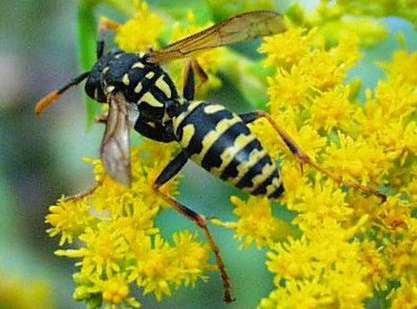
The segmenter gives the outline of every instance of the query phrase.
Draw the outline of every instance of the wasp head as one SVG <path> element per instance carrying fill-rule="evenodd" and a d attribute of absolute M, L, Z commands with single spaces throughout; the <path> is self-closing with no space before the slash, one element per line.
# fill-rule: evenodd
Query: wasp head
<path fill-rule="evenodd" d="M 106 67 L 107 59 L 103 56 L 93 67 L 91 71 L 85 84 L 85 90 L 88 96 L 93 99 L 99 102 L 106 102 L 106 96 L 103 90 L 103 81 L 102 83 L 103 69 Z"/>

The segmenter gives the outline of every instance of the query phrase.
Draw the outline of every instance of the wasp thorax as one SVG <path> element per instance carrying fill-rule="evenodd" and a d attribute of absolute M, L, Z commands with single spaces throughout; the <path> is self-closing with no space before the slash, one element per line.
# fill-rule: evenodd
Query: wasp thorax
<path fill-rule="evenodd" d="M 134 84 L 139 84 L 144 77 L 144 66 L 143 61 L 140 55 L 125 53 L 119 50 L 115 50 L 103 56 L 99 60 L 93 67 L 85 86 L 85 90 L 90 97 L 99 102 L 105 102 L 108 95 L 113 94 L 120 90 L 124 91 Z M 141 63 L 141 67 L 137 66 Z"/>

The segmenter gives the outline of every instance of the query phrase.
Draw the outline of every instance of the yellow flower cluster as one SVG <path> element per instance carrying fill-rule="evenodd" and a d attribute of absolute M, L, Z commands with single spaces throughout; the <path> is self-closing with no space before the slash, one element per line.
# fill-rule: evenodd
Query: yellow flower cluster
<path fill-rule="evenodd" d="M 132 161 L 133 183 L 130 189 L 125 188 L 105 177 L 101 160 L 87 160 L 94 168 L 97 181 L 101 180 L 102 184 L 91 194 L 72 200 L 62 198 L 55 206 L 51 206 L 46 221 L 51 227 L 47 232 L 52 236 L 60 235 L 60 246 L 73 245 L 56 251 L 56 255 L 79 259 L 80 272 L 73 276 L 77 286 L 74 295 L 74 299 L 100 304 L 103 300 L 106 305 L 126 304 L 135 308 L 141 305 L 131 292 L 135 285 L 142 289 L 144 294 L 153 293 L 159 301 L 165 295 L 171 295 L 171 291 L 181 286 L 193 286 L 199 279 L 206 280 L 206 273 L 214 269 L 209 262 L 209 246 L 200 243 L 195 235 L 188 231 L 177 232 L 172 237 L 172 244 L 162 237 L 159 229 L 154 224 L 156 216 L 163 210 L 161 201 L 154 194 L 151 187 L 158 174 L 171 158 L 175 149 L 171 146 L 164 145 L 164 147 L 152 142 L 146 142 L 133 150 L 132 156 L 139 159 Z M 162 188 L 166 193 L 175 194 L 177 181 L 172 181 Z"/>
<path fill-rule="evenodd" d="M 385 1 L 373 1 L 372 3 L 364 1 L 336 1 L 322 0 L 317 6 L 315 10 L 304 10 L 301 4 L 296 3 L 292 5 L 288 12 L 288 17 L 297 25 L 308 29 L 315 28 L 326 38 L 327 43 L 333 46 L 337 43 L 339 37 L 353 33 L 357 36 L 361 38 L 361 45 L 366 46 L 372 46 L 386 38 L 387 32 L 385 28 L 372 17 L 372 15 L 378 15 L 378 4 L 374 2 L 387 2 Z M 348 2 L 356 2 L 363 9 L 356 9 Z"/>
<path fill-rule="evenodd" d="M 275 289 L 258 304 L 260 308 L 357 308 L 380 292 L 387 293 L 393 308 L 411 308 L 417 304 L 417 221 L 415 213 L 417 202 L 417 60 L 417 53 L 397 51 L 390 62 L 381 65 L 387 74 L 374 89 L 366 91 L 366 102 L 360 104 L 358 97 L 360 82 L 346 82 L 348 71 L 356 65 L 361 56 L 360 47 L 381 40 L 387 32 L 371 18 L 345 19 L 344 11 L 355 12 L 354 8 L 343 1 L 322 1 L 317 10 L 309 17 L 295 6 L 287 13 L 295 23 L 304 27 L 292 26 L 287 32 L 265 39 L 260 49 L 266 56 L 266 64 L 273 74 L 268 80 L 269 107 L 272 118 L 287 130 L 303 151 L 322 167 L 348 182 L 379 189 L 388 196 L 386 201 L 340 185 L 309 166 L 301 167 L 265 120 L 256 121 L 251 128 L 272 156 L 280 161 L 285 190 L 281 203 L 296 215 L 293 221 L 275 216 L 271 202 L 263 198 L 250 197 L 246 200 L 231 196 L 237 221 L 227 223 L 217 219 L 211 222 L 234 231 L 243 248 L 254 245 L 267 250 L 267 269 L 274 274 Z M 94 168 L 96 180 L 102 183 L 92 194 L 71 200 L 62 198 L 51 209 L 46 221 L 50 225 L 49 236 L 59 236 L 61 249 L 55 254 L 77 259 L 80 270 L 73 278 L 77 286 L 73 297 L 97 306 L 103 302 L 107 306 L 123 305 L 139 307 L 140 303 L 132 291 L 140 287 L 144 294 L 151 293 L 159 300 L 179 287 L 192 285 L 214 269 L 209 262 L 209 248 L 188 231 L 175 232 L 170 242 L 163 238 L 155 220 L 165 204 L 154 195 L 151 185 L 175 151 L 174 147 L 147 142 L 133 149 L 133 184 L 131 189 L 124 188 L 105 177 L 103 167 L 99 160 L 87 160 Z M 163 19 L 149 9 L 146 3 L 136 0 L 136 16 L 117 29 L 116 44 L 128 52 L 142 52 L 151 46 L 155 47 L 163 32 Z M 209 74 L 210 82 L 207 87 L 212 88 L 221 85 L 215 74 L 223 68 L 256 67 L 257 63 L 224 49 L 210 51 L 196 56 L 198 61 Z M 177 24 L 171 35 L 171 42 L 201 29 L 190 11 L 186 23 Z M 171 64 L 169 68 L 180 89 L 184 61 Z M 171 195 L 176 193 L 177 181 L 172 181 L 162 188 Z M 260 1 L 269 7 L 271 1 Z"/>
<path fill-rule="evenodd" d="M 155 13 L 151 12 L 146 2 L 135 0 L 134 2 L 137 12 L 135 16 L 126 23 L 119 27 L 116 34 L 115 40 L 119 47 L 128 52 L 145 52 L 151 48 L 158 48 L 158 41 L 164 32 L 164 25 L 162 17 Z M 223 62 L 222 54 L 225 51 L 221 48 L 217 48 L 200 55 L 197 54 L 193 56 L 197 61 L 209 77 L 207 83 L 201 84 L 202 90 L 199 86 L 199 94 L 204 95 L 208 89 L 213 89 L 221 86 L 221 81 L 216 75 Z M 198 24 L 193 13 L 189 10 L 186 21 L 182 23 L 176 22 L 172 28 L 172 32 L 170 35 L 170 42 L 174 42 L 206 28 L 212 25 L 210 22 L 203 25 Z M 187 59 L 180 59 L 167 64 L 170 74 L 178 88 L 182 89 L 183 85 L 184 67 L 185 69 Z"/>
<path fill-rule="evenodd" d="M 138 0 L 133 0 L 133 5 L 136 10 L 136 14 L 127 22 L 117 29 L 115 41 L 121 49 L 127 52 L 145 52 L 150 48 L 154 48 L 158 38 L 159 38 L 163 31 L 164 21 L 159 15 L 151 12 L 146 2 Z"/>
<path fill-rule="evenodd" d="M 269 80 L 270 111 L 273 119 L 286 128 L 303 150 L 322 166 L 346 180 L 359 182 L 364 185 L 380 188 L 389 195 L 385 202 L 374 196 L 367 196 L 355 190 L 342 188 L 332 180 L 306 166 L 303 173 L 291 153 L 285 148 L 272 127 L 261 119 L 251 126 L 272 155 L 282 160 L 282 173 L 286 190 L 282 203 L 297 214 L 292 223 L 302 231 L 302 237 L 291 236 L 291 229 L 279 229 L 280 221 L 270 215 L 269 201 L 252 197 L 247 202 L 231 197 L 239 221 L 218 224 L 235 230 L 237 239 L 242 239 L 244 247 L 254 241 L 269 248 L 267 267 L 275 276 L 275 290 L 258 304 L 260 308 L 358 308 L 377 291 L 389 289 L 388 283 L 396 281 L 402 285 L 389 296 L 395 309 L 416 306 L 417 265 L 416 260 L 417 220 L 412 213 L 416 206 L 417 158 L 416 144 L 417 138 L 417 70 L 417 53 L 398 51 L 391 62 L 383 65 L 387 78 L 379 82 L 375 90 L 367 90 L 365 105 L 357 103 L 357 85 L 345 82 L 347 72 L 360 58 L 358 37 L 342 36 L 336 46 L 326 47 L 323 35 L 314 29 L 309 31 L 295 27 L 285 33 L 266 39 L 260 50 L 267 55 L 266 64 L 275 69 L 275 74 Z"/>

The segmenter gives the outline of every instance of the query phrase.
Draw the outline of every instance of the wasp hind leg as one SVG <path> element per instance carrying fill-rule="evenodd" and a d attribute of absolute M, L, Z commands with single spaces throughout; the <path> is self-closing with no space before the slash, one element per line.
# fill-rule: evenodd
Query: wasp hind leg
<path fill-rule="evenodd" d="M 340 176 L 334 174 L 327 170 L 322 168 L 316 163 L 296 144 L 294 140 L 273 118 L 267 113 L 263 111 L 255 111 L 257 112 L 252 112 L 239 115 L 245 123 L 250 123 L 260 118 L 265 118 L 270 124 L 278 134 L 292 154 L 297 158 L 301 165 L 301 167 L 306 164 L 311 166 L 318 171 L 331 178 L 337 183 L 349 187 L 353 188 L 368 194 L 372 194 L 378 197 L 384 202 L 387 198 L 386 196 L 377 190 L 360 184 L 355 182 L 347 181 L 343 180 Z"/>
<path fill-rule="evenodd" d="M 225 291 L 224 294 L 224 301 L 229 303 L 235 300 L 232 296 L 230 280 L 225 268 L 219 249 L 207 226 L 207 221 L 205 217 L 197 213 L 170 196 L 160 191 L 160 187 L 174 177 L 182 168 L 188 160 L 188 155 L 183 152 L 181 152 L 168 164 L 160 174 L 153 185 L 154 192 L 177 211 L 184 216 L 195 223 L 198 227 L 202 229 L 208 239 L 210 247 L 214 254 L 215 254 L 217 266 L 220 272 Z"/>

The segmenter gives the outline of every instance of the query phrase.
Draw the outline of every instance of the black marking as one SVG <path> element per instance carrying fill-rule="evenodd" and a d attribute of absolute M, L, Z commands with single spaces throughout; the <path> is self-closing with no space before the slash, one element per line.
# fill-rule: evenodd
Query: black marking
<path fill-rule="evenodd" d="M 230 111 L 224 110 L 220 112 L 214 114 L 209 118 L 205 112 L 204 114 L 204 107 L 209 106 L 208 102 L 200 105 L 190 114 L 185 118 L 177 129 L 176 134 L 179 140 L 182 140 L 183 128 L 188 124 L 192 124 L 195 126 L 196 130 L 186 150 L 189 155 L 198 154 L 202 151 L 203 147 L 202 143 L 204 138 L 210 131 L 214 130 L 216 126 L 221 120 L 226 119 L 230 119 L 234 117 Z"/>
<path fill-rule="evenodd" d="M 173 82 L 169 76 L 164 71 L 163 78 L 163 79 L 166 83 L 170 89 L 171 93 L 171 95 L 170 99 L 178 99 L 179 97 L 177 90 Z"/>
<path fill-rule="evenodd" d="M 129 86 L 125 86 L 125 96 L 128 101 L 138 103 L 145 93 L 149 92 L 154 85 L 155 81 L 159 78 L 162 73 L 161 71 L 154 71 L 154 76 L 149 79 L 144 76 L 151 71 L 149 67 L 144 69 L 131 69 L 128 74 L 129 74 L 129 78 L 130 82 Z M 139 93 L 135 92 L 135 89 L 140 82 L 141 86 L 141 90 Z"/>
<path fill-rule="evenodd" d="M 163 118 L 164 112 L 164 107 L 159 107 L 151 105 L 150 103 L 145 101 L 141 101 L 141 102 L 138 106 L 138 108 L 140 115 L 148 119 L 154 119 L 158 120 Z"/>
<path fill-rule="evenodd" d="M 253 182 L 254 177 L 255 177 L 262 174 L 262 171 L 265 165 L 272 164 L 272 161 L 269 155 L 266 154 L 253 165 L 240 180 L 236 185 L 237 188 L 250 188 L 254 185 Z"/>
<path fill-rule="evenodd" d="M 278 171 L 276 168 L 271 175 L 261 183 L 258 186 L 255 190 L 250 193 L 253 195 L 265 195 L 267 192 L 267 187 L 272 184 L 273 180 L 277 178 L 279 179 L 279 176 Z"/>
<path fill-rule="evenodd" d="M 256 149 L 258 150 L 262 150 L 262 147 L 260 143 L 260 142 L 256 139 L 249 143 L 236 154 L 233 159 L 223 171 L 220 176 L 221 179 L 224 180 L 232 179 L 238 176 L 238 172 L 237 167 L 244 162 L 246 162 L 249 160 L 249 156 L 252 151 Z"/>
<path fill-rule="evenodd" d="M 202 167 L 209 171 L 212 167 L 220 167 L 222 162 L 221 156 L 225 149 L 234 145 L 236 138 L 242 134 L 247 135 L 251 134 L 249 130 L 243 123 L 239 122 L 234 124 L 221 134 L 206 153 L 202 161 Z"/>
<path fill-rule="evenodd" d="M 283 185 L 281 182 L 281 185 L 272 193 L 267 197 L 271 199 L 276 199 L 280 198 L 282 194 L 283 194 L 285 190 Z"/>
<path fill-rule="evenodd" d="M 156 100 L 160 102 L 160 103 L 164 105 L 164 102 L 170 99 L 171 98 L 167 97 L 165 93 L 158 87 L 154 84 L 153 84 L 149 90 Z"/>

